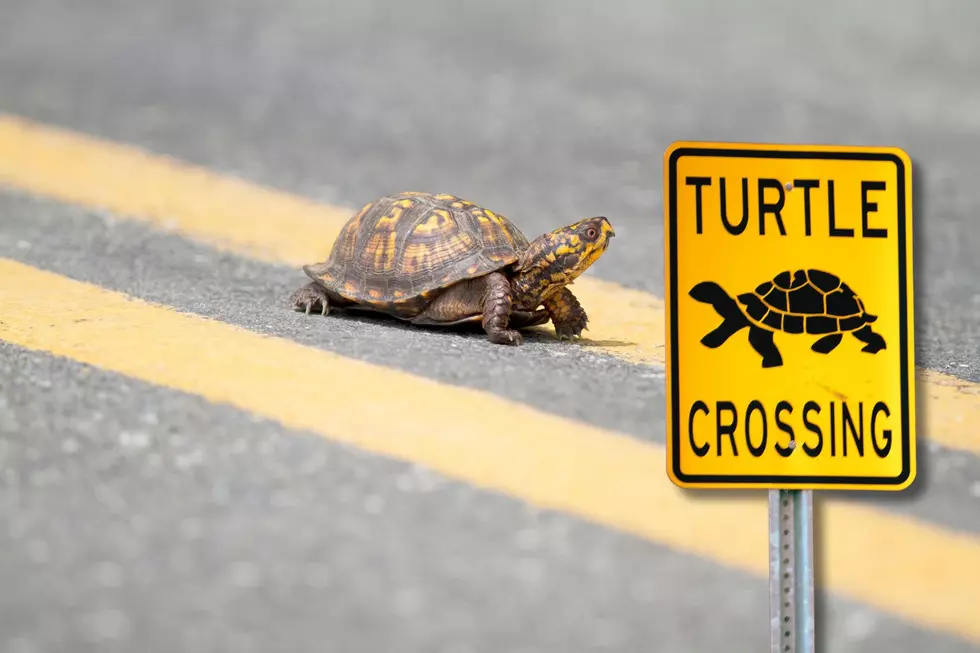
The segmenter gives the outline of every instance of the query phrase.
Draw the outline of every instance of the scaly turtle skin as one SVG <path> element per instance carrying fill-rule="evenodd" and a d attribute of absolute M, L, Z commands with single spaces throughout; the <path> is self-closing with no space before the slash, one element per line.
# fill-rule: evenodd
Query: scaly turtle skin
<path fill-rule="evenodd" d="M 420 325 L 447 325 L 480 320 L 491 343 L 519 345 L 524 341 L 517 329 L 542 324 L 551 320 L 560 339 L 576 337 L 586 328 L 588 316 L 567 286 L 603 254 L 615 232 L 606 217 L 591 217 L 542 235 L 531 243 L 508 218 L 453 195 L 405 192 L 370 201 L 343 226 L 326 261 L 302 268 L 313 281 L 292 295 L 294 309 L 328 314 L 332 307 L 365 309 L 380 312 Z"/>
<path fill-rule="evenodd" d="M 863 302 L 848 285 L 834 275 L 820 270 L 810 269 L 782 272 L 749 292 L 738 295 L 736 303 L 718 284 L 708 281 L 696 284 L 689 294 L 696 300 L 712 305 L 723 319 L 722 324 L 702 338 L 701 343 L 710 348 L 719 347 L 740 329 L 748 327 L 750 344 L 763 359 L 763 368 L 782 365 L 782 358 L 773 341 L 774 332 L 822 336 L 810 348 L 817 353 L 828 354 L 839 345 L 845 333 L 850 333 L 865 344 L 861 351 L 875 353 L 887 347 L 884 339 L 869 326 L 878 318 L 866 312 Z"/>

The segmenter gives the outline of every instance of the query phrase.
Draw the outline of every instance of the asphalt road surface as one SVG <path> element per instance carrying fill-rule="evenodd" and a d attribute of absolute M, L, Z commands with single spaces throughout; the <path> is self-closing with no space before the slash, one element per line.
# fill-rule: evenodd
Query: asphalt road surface
<path fill-rule="evenodd" d="M 980 383 L 980 228 L 976 220 L 980 166 L 980 43 L 975 36 L 980 7 L 970 3 L 824 3 L 795 12 L 784 3 L 520 2 L 124 1 L 0 1 L 0 111 L 138 147 L 326 203 L 352 207 L 392 190 L 421 189 L 456 193 L 515 218 L 534 235 L 585 215 L 610 215 L 620 238 L 589 274 L 663 296 L 662 152 L 674 139 L 901 144 L 916 163 L 917 365 Z M 716 561 L 441 476 L 421 466 L 376 455 L 188 394 L 0 341 L 0 652 L 56 651 L 476 651 L 759 651 L 768 646 L 766 579 Z M 297 270 L 225 253 L 117 216 L 8 189 L 0 191 L 0 257 L 265 334 L 513 400 L 646 441 L 663 443 L 664 370 L 573 347 L 555 348 L 534 337 L 518 355 L 473 336 L 422 332 L 379 320 L 332 320 L 329 327 L 284 309 L 282 300 L 304 279 Z M 973 541 L 980 537 L 980 458 L 969 452 L 922 442 L 919 491 L 903 497 L 860 497 L 863 503 Z M 980 641 L 820 589 L 824 652 L 980 652 Z M 944 551 L 922 550 L 924 562 Z"/>

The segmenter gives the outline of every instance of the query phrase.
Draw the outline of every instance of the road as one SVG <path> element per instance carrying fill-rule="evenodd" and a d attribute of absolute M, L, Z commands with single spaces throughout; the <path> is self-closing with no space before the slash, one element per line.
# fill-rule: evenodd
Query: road
<path fill-rule="evenodd" d="M 926 390 L 918 488 L 904 496 L 819 496 L 818 523 L 836 526 L 821 535 L 820 635 L 825 652 L 980 651 L 976 615 L 980 561 L 980 443 L 962 416 L 980 413 L 980 232 L 975 219 L 980 128 L 980 46 L 972 27 L 980 9 L 965 1 L 938 13 L 925 2 L 824 3 L 804 14 L 777 2 L 721 3 L 449 2 L 121 1 L 0 2 L 0 180 L 0 291 L 21 312 L 0 314 L 0 630 L 1 651 L 611 651 L 760 651 L 768 643 L 764 520 L 764 495 L 694 498 L 676 493 L 630 460 L 662 459 L 664 374 L 655 350 L 637 344 L 650 327 L 617 322 L 590 343 L 561 346 L 539 335 L 518 351 L 492 346 L 482 336 L 413 330 L 382 320 L 308 317 L 283 303 L 303 278 L 297 263 L 333 238 L 337 220 L 376 195 L 412 188 L 456 193 L 509 216 L 534 235 L 587 215 L 609 215 L 619 237 L 591 271 L 597 313 L 628 297 L 645 317 L 663 291 L 662 154 L 671 141 L 700 139 L 902 145 L 916 164 L 916 365 L 937 375 Z M 124 143 L 168 161 L 149 163 L 127 150 L 97 158 Z M 49 140 L 49 127 L 92 140 Z"/>

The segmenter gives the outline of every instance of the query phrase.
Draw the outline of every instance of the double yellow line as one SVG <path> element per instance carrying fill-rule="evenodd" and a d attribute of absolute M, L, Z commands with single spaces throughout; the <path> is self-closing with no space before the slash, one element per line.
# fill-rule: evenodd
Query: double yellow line
<path fill-rule="evenodd" d="M 672 486 L 665 475 L 663 447 L 553 415 L 479 391 L 455 387 L 176 311 L 0 258 L 0 340 L 62 356 L 220 402 L 371 451 L 421 463 L 454 478 L 566 512 L 764 576 L 768 572 L 765 497 L 691 495 Z M 169 229 L 206 244 L 264 261 L 296 265 L 322 258 L 347 213 L 126 147 L 9 117 L 0 117 L 0 183 L 71 203 L 110 210 L 118 216 Z M 918 623 L 980 643 L 980 540 L 905 517 L 829 501 L 825 506 L 822 537 L 824 578 L 830 589 Z M 575 285 L 596 316 L 590 332 L 593 347 L 636 363 L 662 362 L 663 306 L 657 298 L 588 277 Z M 970 427 L 980 418 L 980 395 L 974 385 L 924 371 L 921 375 L 929 416 L 921 432 L 949 446 L 980 453 Z M 492 426 L 469 416 L 495 414 Z"/>
<path fill-rule="evenodd" d="M 106 210 L 123 217 L 173 231 L 205 244 L 269 263 L 298 266 L 325 258 L 337 232 L 350 215 L 351 210 L 317 203 L 120 144 L 113 143 L 0 114 L 0 183 L 70 203 Z M 589 338 L 583 345 L 632 362 L 646 364 L 664 363 L 665 312 L 662 299 L 587 275 L 576 282 L 576 293 L 595 316 L 590 323 Z M 980 386 L 932 371 L 918 370 L 918 395 L 928 406 L 918 431 L 946 446 L 980 454 Z"/>

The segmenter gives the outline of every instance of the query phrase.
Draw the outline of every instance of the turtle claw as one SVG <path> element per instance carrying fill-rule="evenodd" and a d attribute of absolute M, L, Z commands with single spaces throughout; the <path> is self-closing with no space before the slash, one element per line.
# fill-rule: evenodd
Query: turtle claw
<path fill-rule="evenodd" d="M 495 344 L 515 346 L 521 346 L 524 342 L 523 336 L 518 331 L 510 329 L 500 329 L 488 333 L 488 339 Z"/>
<path fill-rule="evenodd" d="M 562 325 L 561 327 L 556 328 L 556 333 L 559 341 L 564 341 L 566 340 L 570 342 L 575 340 L 581 337 L 582 327 L 578 327 L 566 325 Z"/>
<path fill-rule="evenodd" d="M 583 317 L 578 319 L 567 320 L 555 326 L 555 330 L 560 342 L 566 340 L 571 341 L 582 337 L 583 330 L 588 330 L 587 323 L 587 318 Z"/>

